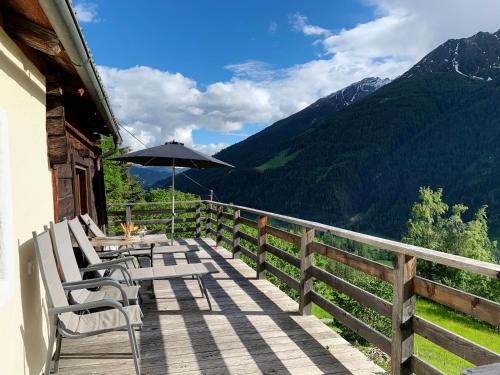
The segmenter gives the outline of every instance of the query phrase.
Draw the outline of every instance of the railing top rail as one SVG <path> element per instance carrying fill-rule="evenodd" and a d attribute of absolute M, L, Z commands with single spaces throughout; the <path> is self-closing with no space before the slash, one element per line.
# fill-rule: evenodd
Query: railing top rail
<path fill-rule="evenodd" d="M 440 252 L 435 250 L 407 244 L 370 235 L 360 233 L 328 225 L 265 211 L 237 205 L 205 200 L 203 202 L 209 203 L 238 210 L 257 215 L 265 216 L 280 221 L 288 223 L 311 228 L 325 233 L 329 233 L 337 236 L 384 249 L 393 252 L 413 256 L 417 258 L 452 267 L 494 278 L 500 279 L 500 265 L 472 259 L 452 254 Z"/>
<path fill-rule="evenodd" d="M 113 207 L 118 207 L 144 205 L 162 205 L 160 204 L 167 205 L 171 205 L 172 203 L 171 201 L 167 202 L 163 201 L 158 201 L 156 202 L 144 202 L 124 203 L 112 203 L 108 204 L 108 206 Z M 205 201 L 203 200 L 178 200 L 180 201 L 175 201 L 175 204 L 198 203 L 201 203 Z"/>

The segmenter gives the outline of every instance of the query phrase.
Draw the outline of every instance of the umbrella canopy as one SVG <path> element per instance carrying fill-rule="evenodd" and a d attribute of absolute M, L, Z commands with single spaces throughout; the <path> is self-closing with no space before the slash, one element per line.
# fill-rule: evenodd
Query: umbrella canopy
<path fill-rule="evenodd" d="M 146 166 L 172 166 L 172 199 L 171 244 L 173 244 L 174 236 L 175 214 L 175 167 L 193 168 L 200 169 L 219 167 L 233 167 L 232 165 L 187 147 L 182 143 L 173 141 L 167 142 L 163 145 L 129 153 L 112 158 L 110 160 L 129 162 Z"/>
<path fill-rule="evenodd" d="M 171 166 L 201 169 L 219 167 L 233 167 L 232 165 L 187 147 L 182 143 L 173 141 L 168 142 L 163 145 L 150 148 L 121 155 L 111 159 L 120 161 L 129 162 L 146 166 Z"/>

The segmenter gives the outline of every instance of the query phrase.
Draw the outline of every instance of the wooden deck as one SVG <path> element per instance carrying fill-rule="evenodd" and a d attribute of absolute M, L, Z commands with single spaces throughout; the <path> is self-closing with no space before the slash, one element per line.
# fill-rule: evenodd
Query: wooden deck
<path fill-rule="evenodd" d="M 137 334 L 142 356 L 142 374 L 361 374 L 381 374 L 385 372 L 314 316 L 298 316 L 298 304 L 268 281 L 255 279 L 255 271 L 240 260 L 231 258 L 231 253 L 223 248 L 216 248 L 212 239 L 182 241 L 181 243 L 204 244 L 204 250 L 190 255 L 192 262 L 212 260 L 220 271 L 205 282 L 213 305 L 213 311 L 209 312 L 195 280 L 154 281 L 155 299 L 151 298 L 147 289 L 141 292 L 143 296 L 144 328 Z M 115 332 L 78 340 L 64 339 L 60 364 L 60 374 L 135 374 L 126 332 Z M 155 265 L 186 262 L 184 257 L 164 258 L 159 254 L 155 260 Z"/>

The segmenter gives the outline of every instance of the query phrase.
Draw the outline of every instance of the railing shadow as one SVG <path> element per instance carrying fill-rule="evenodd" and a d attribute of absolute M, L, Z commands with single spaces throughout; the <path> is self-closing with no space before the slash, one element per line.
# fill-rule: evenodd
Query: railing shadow
<path fill-rule="evenodd" d="M 215 308 L 214 312 L 200 311 L 198 305 L 184 298 L 191 293 L 186 286 L 186 281 L 177 281 L 171 284 L 174 295 L 178 302 L 179 311 L 164 311 L 160 309 L 156 312 L 159 316 L 181 314 L 187 329 L 192 349 L 197 362 L 197 366 L 201 371 L 215 368 L 226 369 L 230 365 L 224 360 L 231 357 L 231 350 L 237 350 L 229 348 L 227 353 L 222 353 L 207 321 L 211 315 L 222 315 L 221 320 L 228 323 L 227 332 L 232 331 L 241 345 L 240 352 L 234 356 L 243 356 L 248 355 L 247 365 L 254 365 L 261 373 L 274 373 L 289 374 L 292 369 L 287 368 L 286 361 L 279 356 L 286 357 L 286 352 L 277 354 L 251 321 L 250 317 L 259 315 L 269 317 L 271 325 L 275 325 L 309 360 L 317 369 L 323 373 L 335 372 L 342 373 L 350 372 L 328 349 L 324 347 L 286 312 L 275 303 L 262 291 L 230 264 L 228 260 L 202 239 L 195 239 L 196 243 L 209 255 L 206 259 L 197 253 L 191 253 L 191 262 L 198 262 L 212 260 L 222 269 L 222 274 L 217 274 L 206 280 L 207 287 Z M 219 281 L 230 278 L 243 293 L 245 298 L 257 307 L 251 311 L 242 310 L 233 296 L 229 295 Z M 192 243 L 180 239 L 179 243 L 184 244 Z"/>

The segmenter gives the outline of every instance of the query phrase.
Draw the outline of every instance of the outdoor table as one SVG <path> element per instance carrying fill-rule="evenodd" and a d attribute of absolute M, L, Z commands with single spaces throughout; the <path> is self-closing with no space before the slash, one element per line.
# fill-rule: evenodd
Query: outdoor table
<path fill-rule="evenodd" d="M 143 255 L 150 258 L 151 263 L 152 265 L 154 247 L 157 245 L 168 245 L 168 239 L 166 234 L 150 234 L 142 237 L 138 236 L 132 236 L 129 240 L 122 236 L 96 237 L 89 239 L 94 247 L 117 246 L 132 246 L 149 246 L 149 255 L 145 254 Z M 144 248 L 142 249 L 133 249 L 137 251 L 143 250 L 147 250 Z"/>

